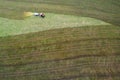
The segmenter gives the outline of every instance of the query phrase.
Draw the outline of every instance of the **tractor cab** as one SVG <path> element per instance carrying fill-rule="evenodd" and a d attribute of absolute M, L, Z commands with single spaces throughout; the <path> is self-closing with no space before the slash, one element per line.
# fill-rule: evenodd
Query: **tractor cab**
<path fill-rule="evenodd" d="M 39 16 L 43 18 L 45 17 L 45 14 L 44 13 L 40 13 Z"/>

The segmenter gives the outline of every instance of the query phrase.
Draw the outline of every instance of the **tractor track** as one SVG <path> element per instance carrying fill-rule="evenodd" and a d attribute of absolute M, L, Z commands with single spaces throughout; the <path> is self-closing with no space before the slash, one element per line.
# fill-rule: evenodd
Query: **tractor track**
<path fill-rule="evenodd" d="M 113 77 L 119 77 L 120 75 L 118 74 L 107 75 L 103 74 L 95 74 L 97 75 L 91 74 L 78 74 L 80 75 L 69 76 L 57 79 L 49 79 L 52 80 L 74 80 L 78 79 L 82 77 L 82 78 L 87 77 L 98 77 L 100 80 L 100 78 Z M 101 78 L 101 80 L 102 80 L 102 79 Z"/>
<path fill-rule="evenodd" d="M 16 49 L 23 50 L 21 49 L 29 48 L 33 48 L 43 46 L 41 47 L 45 46 L 49 46 L 59 44 L 65 44 L 77 42 L 84 41 L 91 41 L 89 40 L 94 41 L 107 40 L 120 40 L 120 38 L 90 38 L 92 39 L 89 38 L 87 39 L 81 39 L 75 40 L 77 39 L 73 40 L 67 41 L 69 40 L 67 40 L 54 43 L 43 44 L 35 46 L 37 45 L 34 46 L 26 47 L 24 47 L 20 48 L 22 47 L 16 47 Z M 9 50 L 13 49 L 14 51 L 14 48 L 8 48 L 6 49 L 0 49 L 1 50 L 8 50 L 11 49 Z M 12 45 L 17 45 L 13 43 L 12 43 Z M 4 47 L 2 46 L 0 46 L 0 47 Z M 10 47 L 12 47 L 11 45 Z M 30 43 L 30 42 L 29 41 L 29 43 Z"/>
<path fill-rule="evenodd" d="M 0 73 L 1 77 L 8 76 L 17 76 L 15 75 L 20 76 L 29 76 L 33 75 L 46 74 L 52 74 L 50 73 L 58 74 L 62 72 L 63 73 L 68 72 L 72 70 L 74 71 L 75 69 L 75 71 L 78 70 L 78 71 L 82 69 L 83 68 L 92 67 L 96 67 L 93 65 L 97 64 L 94 62 L 91 64 L 87 63 L 83 63 L 78 65 L 73 65 L 61 67 L 57 68 L 59 67 L 53 68 L 41 69 L 37 70 L 22 72 L 17 72 L 19 73 L 15 72 L 11 72 L 7 73 L 9 72 L 5 73 Z M 98 64 L 102 64 L 100 65 L 99 66 L 99 67 L 103 68 L 107 67 L 102 65 L 103 61 L 102 63 L 96 63 Z M 118 70 L 117 73 L 113 73 L 114 76 L 116 76 L 114 74 L 117 74 L 118 77 L 118 73 L 120 76 L 119 72 L 120 74 L 120 70 Z M 109 72 L 105 73 L 103 71 L 104 76 L 105 74 L 109 74 Z M 90 72 L 88 72 L 87 76 L 89 74 L 90 76 Z M 112 66 L 106 66 L 110 68 Z M 82 72 L 81 74 L 83 74 Z"/>
<path fill-rule="evenodd" d="M 34 57 L 36 57 L 37 54 L 37 58 L 39 56 L 50 54 L 48 55 L 53 54 L 59 52 L 59 53 L 62 52 L 60 53 L 65 52 L 68 50 L 71 51 L 84 51 L 82 52 L 86 51 L 84 50 L 91 51 L 97 50 L 102 48 L 102 46 L 97 46 L 96 50 L 94 47 L 96 46 L 91 46 L 94 48 L 89 48 L 77 49 L 78 46 L 75 46 L 77 47 L 73 47 L 68 49 L 58 49 L 45 51 L 44 49 L 42 52 L 42 50 L 29 53 L 30 54 L 23 54 L 19 55 L 19 58 L 17 54 L 15 55 L 10 55 L 10 57 L 6 56 L 0 56 L 0 60 L 4 58 L 4 60 L 18 59 L 23 58 L 25 55 L 25 58 Z M 120 53 L 118 52 L 114 52 L 116 53 L 112 53 L 112 55 L 120 55 Z M 117 46 L 115 45 L 111 47 L 118 47 L 118 44 Z M 100 55 L 102 54 L 98 54 L 98 56 Z M 103 54 L 101 55 L 105 55 L 107 54 Z M 93 54 L 88 54 L 91 55 Z M 35 54 L 36 54 L 36 55 L 35 56 Z M 97 55 L 97 54 L 96 53 L 96 55 Z"/>
<path fill-rule="evenodd" d="M 1 55 L 0 60 L 4 58 L 4 60 L 8 60 L 17 59 L 23 58 L 25 55 L 25 58 L 34 57 L 35 57 L 38 56 L 36 57 L 49 54 L 50 56 L 50 54 L 61 53 L 65 53 L 67 50 L 67 52 L 70 51 L 68 52 L 73 51 L 83 51 L 84 53 L 85 50 L 89 51 L 93 50 L 92 51 L 99 49 L 103 47 L 101 46 L 97 46 L 97 48 L 95 49 L 96 46 L 92 46 L 93 48 L 90 47 L 81 49 L 79 48 L 77 47 L 79 46 L 74 46 L 76 47 L 65 48 L 67 49 L 61 49 L 49 50 L 45 51 L 44 49 L 42 52 L 42 50 L 29 53 L 30 54 L 25 54 L 19 55 L 19 58 L 18 55 L 13 55 L 11 56 L 10 54 L 10 58 L 6 56 L 2 56 Z M 116 53 L 112 53 L 112 55 L 120 55 L 117 51 Z M 101 55 L 106 55 L 104 54 L 98 54 L 98 56 Z M 90 55 L 92 56 L 92 52 L 91 54 L 87 54 Z M 119 45 L 116 46 L 115 44 L 114 47 L 116 47 Z M 81 55 L 85 56 L 82 54 L 81 54 Z M 113 47 L 113 46 L 112 45 L 112 47 Z M 93 53 L 93 55 L 94 55 L 94 54 Z M 97 54 L 96 53 L 96 55 L 97 55 Z"/>
<path fill-rule="evenodd" d="M 106 64 L 102 61 L 96 62 L 98 61 L 88 61 L 90 62 L 83 61 L 78 62 L 81 64 L 74 65 L 68 64 L 70 65 L 66 64 L 61 64 L 61 65 L 56 67 L 51 65 L 51 66 L 47 66 L 47 64 L 49 65 L 51 63 L 48 64 L 49 63 L 46 64 L 46 63 L 42 64 L 44 63 L 39 64 L 35 64 L 35 66 L 38 66 L 36 67 L 40 69 L 40 70 L 53 69 L 53 68 L 56 69 L 59 67 L 60 68 L 64 68 L 74 67 L 78 66 L 76 67 L 80 66 L 84 66 L 85 65 L 90 67 L 90 65 L 94 66 L 94 65 L 98 66 L 95 64 L 99 64 L 99 67 L 100 66 L 103 67 L 116 67 L 114 66 L 119 67 L 119 65 L 120 67 L 119 62 L 115 62 L 109 61 L 105 62 L 108 64 Z M 37 67 L 40 65 L 46 65 L 44 67 Z M 25 67 L 23 66 L 21 66 L 21 67 Z M 113 64 L 115 65 L 110 65 Z M 6 68 L 5 66 L 4 68 Z M 0 73 L 2 73 L 1 71 Z M 55 64 L 55 63 L 54 62 L 54 64 Z M 27 64 L 27 66 L 28 66 L 28 65 Z M 29 66 L 30 66 L 30 65 L 29 64 Z M 8 73 L 8 72 L 7 71 L 7 73 Z M 19 66 L 19 67 L 20 67 L 20 66 Z"/>
<path fill-rule="evenodd" d="M 64 41 L 64 42 L 60 42 L 58 43 L 58 42 L 57 43 L 52 43 L 52 44 L 45 44 L 41 46 L 44 46 L 44 47 L 51 47 L 52 46 L 61 44 L 60 45 L 63 45 L 64 46 L 64 45 L 69 45 L 71 43 L 73 44 L 73 43 L 78 43 L 77 45 L 73 45 L 73 46 L 76 46 L 76 47 L 72 47 L 72 49 L 76 48 L 78 45 L 80 46 L 81 44 L 79 44 L 79 41 L 81 41 L 82 40 Z M 37 46 L 24 47 L 24 48 L 16 48 L 20 50 L 29 49 L 30 48 L 32 49 L 32 48 L 38 48 L 39 47 L 40 49 L 41 45 L 37 45 Z M 45 54 L 51 52 L 51 50 L 48 50 L 46 51 L 46 50 L 40 50 L 40 53 L 44 53 Z M 18 56 L 15 55 L 10 55 L 10 57 L 18 58 Z M 117 44 L 118 45 L 112 44 L 112 45 L 110 44 L 110 46 L 114 47 L 113 46 L 120 46 L 119 44 Z M 89 48 L 86 47 L 85 50 L 91 50 L 92 49 L 90 46 Z M 14 50 L 14 48 L 13 49 L 10 48 L 10 49 L 1 49 L 1 52 L 2 50 Z M 60 49 L 55 49 L 55 50 L 52 50 L 53 51 L 56 52 L 56 51 L 60 51 Z M 102 45 L 100 45 L 99 46 L 97 45 L 97 48 L 99 48 L 100 47 L 101 49 Z M 0 58 L 8 58 L 4 56 L 1 56 Z M 25 56 L 26 54 L 24 55 L 23 54 L 19 56 Z M 91 43 L 92 47 L 94 47 Z M 82 46 L 85 46 L 82 44 Z M 107 44 L 104 44 L 104 45 L 107 45 Z M 98 41 L 99 39 L 97 39 Z M 62 48 L 61 51 L 62 51 Z M 106 40 L 106 39 L 105 40 Z M 83 41 L 84 41 L 84 40 Z M 96 40 L 95 41 L 96 41 Z M 96 46 L 95 46 L 96 47 Z M 67 50 L 67 49 L 66 49 Z M 80 49 L 79 49 L 80 50 Z M 84 49 L 83 49 L 84 50 Z M 32 54 L 32 53 L 31 53 Z M 40 54 L 41 55 L 41 54 Z"/>
<path fill-rule="evenodd" d="M 18 64 L 0 64 L 1 67 L 10 67 L 10 66 L 23 66 L 23 65 L 28 65 L 28 64 L 31 65 L 31 64 L 38 64 L 38 63 L 43 63 L 44 62 L 44 63 L 49 63 L 49 62 L 59 62 L 59 61 L 74 60 L 74 59 L 78 59 L 78 58 L 90 58 L 90 57 L 94 57 L 94 58 L 97 57 L 98 58 L 98 57 L 102 57 L 103 58 L 103 57 L 108 57 L 108 56 L 104 56 L 104 55 L 77 55 L 77 56 L 68 57 L 63 59 L 52 59 L 53 60 L 33 61 L 33 62 L 27 62 L 27 63 L 18 63 Z M 118 55 L 116 57 L 118 57 Z M 109 56 L 109 57 L 111 57 Z"/>

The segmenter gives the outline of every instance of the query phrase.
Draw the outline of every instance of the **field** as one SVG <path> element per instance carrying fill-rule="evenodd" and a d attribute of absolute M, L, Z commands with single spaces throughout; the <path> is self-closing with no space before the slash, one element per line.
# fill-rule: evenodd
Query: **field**
<path fill-rule="evenodd" d="M 59 1 L 53 0 L 0 0 L 0 79 L 3 80 L 120 80 L 120 25 L 119 20 L 120 22 L 120 0 L 111 0 L 107 1 L 103 0 L 97 1 L 99 0 L 57 0 Z M 37 17 L 32 16 L 27 18 L 23 16 L 24 11 L 39 12 L 45 12 L 46 18 L 44 19 Z"/>
<path fill-rule="evenodd" d="M 33 16 L 25 19 L 26 20 L 13 20 L 4 18 L 0 18 L 0 23 L 2 26 L 0 28 L 0 36 L 6 36 L 15 35 L 27 33 L 33 32 L 42 31 L 53 29 L 63 28 L 72 27 L 79 27 L 88 26 L 93 25 L 91 26 L 102 25 L 110 25 L 110 24 L 103 21 L 98 20 L 93 18 L 83 17 L 74 16 L 70 15 L 62 15 L 58 14 L 46 13 L 46 17 L 47 18 L 43 19 L 42 18 Z M 7 26 L 6 24 L 7 21 Z"/>

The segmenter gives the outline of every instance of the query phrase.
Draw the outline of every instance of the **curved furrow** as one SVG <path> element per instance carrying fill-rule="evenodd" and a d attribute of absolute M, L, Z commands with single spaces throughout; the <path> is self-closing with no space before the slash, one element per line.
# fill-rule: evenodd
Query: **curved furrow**
<path fill-rule="evenodd" d="M 105 74 L 101 74 L 99 73 L 95 75 L 96 74 L 81 74 L 69 76 L 57 79 L 56 78 L 54 79 L 49 79 L 52 80 L 81 80 L 81 77 L 83 79 L 87 77 L 90 78 L 97 77 L 98 78 L 101 80 L 103 80 L 103 79 L 108 77 L 109 78 L 110 77 L 119 77 L 120 79 L 120 72 L 118 73 L 116 73 L 111 75 Z M 108 80 L 110 79 L 106 79 Z M 96 78 L 94 78 L 94 79 L 95 79 Z M 98 79 L 97 78 L 97 80 L 98 80 Z M 102 79 L 101 79 L 101 78 L 102 78 Z"/>
<path fill-rule="evenodd" d="M 92 57 L 84 58 L 79 59 L 81 58 L 70 60 L 60 61 L 58 61 L 54 62 L 56 61 L 50 62 L 43 62 L 30 64 L 22 65 L 14 65 L 0 66 L 0 68 L 4 70 L 4 71 L 1 70 L 0 72 L 3 73 L 1 72 L 6 72 L 6 73 L 14 71 L 13 70 L 13 68 L 18 68 L 18 70 L 22 68 L 22 69 L 22 71 L 26 70 L 27 66 L 30 70 L 39 69 L 41 69 L 42 70 L 59 68 L 64 67 L 62 68 L 69 67 L 80 66 L 84 66 L 84 64 L 88 64 L 89 67 L 91 64 L 96 64 L 96 66 L 104 66 L 105 69 L 105 66 L 109 68 L 111 67 L 115 67 L 116 65 L 116 70 L 120 65 L 119 66 L 120 63 L 118 58 L 120 57 L 116 57 L 110 56 L 112 57 L 108 56 L 111 58 L 105 57 L 100 57 L 102 58 L 98 57 L 100 58 L 96 57 Z M 12 67 L 12 69 L 7 70 L 5 69 L 9 68 Z M 76 64 L 77 61 L 77 66 Z M 23 69 L 24 68 L 25 66 L 25 69 Z M 68 63 L 69 61 L 69 65 Z M 86 60 L 83 60 L 84 59 Z"/>
<path fill-rule="evenodd" d="M 51 50 L 45 51 L 41 51 L 37 52 L 39 51 L 32 52 L 28 54 L 24 54 L 17 56 L 19 55 L 15 56 L 17 55 L 13 55 L 11 56 L 10 54 L 10 57 L 2 56 L 1 55 L 0 60 L 4 59 L 5 60 L 11 60 L 20 59 L 24 57 L 24 55 L 26 59 L 30 57 L 39 57 L 45 55 L 49 55 L 54 54 L 58 52 L 58 53 L 62 53 L 68 51 L 68 50 L 71 51 L 83 51 L 84 53 L 85 50 L 90 51 L 94 52 L 93 51 L 99 49 L 103 48 L 101 47 L 103 46 L 97 46 L 97 48 L 96 49 L 94 48 L 90 48 L 90 47 L 83 49 L 78 48 L 78 46 L 76 47 L 75 45 L 75 47 L 63 49 L 57 49 L 53 50 L 49 51 Z M 116 53 L 112 53 L 112 55 L 120 55 L 117 51 Z M 99 54 L 97 52 L 96 55 L 98 54 L 98 57 L 100 55 L 107 55 L 105 54 Z M 83 52 L 80 53 L 82 57 L 83 56 L 85 55 L 81 53 Z M 112 47 L 117 47 L 118 45 L 117 46 L 115 45 L 113 46 L 112 44 Z M 92 53 L 87 54 L 91 56 L 92 56 Z M 85 56 L 87 55 L 86 53 Z M 94 47 L 96 47 L 95 45 Z M 92 47 L 93 47 L 93 46 L 92 45 Z M 93 55 L 94 55 L 94 54 L 93 53 Z"/>
<path fill-rule="evenodd" d="M 46 48 L 46 47 L 52 47 L 57 45 L 62 45 L 62 46 L 68 45 L 72 43 L 72 44 L 78 43 L 76 44 L 77 46 L 73 45 L 73 47 L 71 46 L 70 48 L 72 47 L 72 49 L 74 49 L 78 47 L 78 44 L 80 46 L 82 45 L 83 47 L 86 45 L 83 45 L 83 44 L 79 43 L 79 40 L 76 40 L 76 41 L 68 41 L 68 42 L 66 41 L 65 42 L 61 42 L 61 43 L 54 43 L 54 44 L 50 44 L 48 45 L 48 44 L 42 45 L 43 46 Z M 69 48 L 65 48 L 65 49 L 57 49 L 57 47 L 54 50 L 48 50 L 47 51 L 44 49 L 44 50 L 41 50 L 39 52 L 41 53 L 40 55 L 42 55 L 50 52 L 57 52 L 57 51 L 62 51 L 63 50 L 64 51 L 64 50 L 68 50 Z M 40 47 L 41 45 L 37 45 L 37 46 L 30 46 L 30 47 L 18 48 L 18 50 L 30 49 L 29 48 L 33 49 L 36 48 L 36 50 L 41 48 Z M 83 50 L 94 50 L 94 47 L 96 47 L 96 49 L 101 48 L 103 47 L 103 45 L 95 45 L 94 46 L 92 45 L 92 47 L 88 47 L 89 48 L 85 47 L 85 49 L 83 49 Z M 14 55 L 11 54 L 10 57 L 14 57 L 14 59 L 19 58 L 25 56 L 26 54 L 21 54 L 19 55 L 20 57 L 18 57 L 18 55 L 17 54 L 15 55 L 15 54 Z M 118 46 L 119 47 L 120 45 L 119 44 L 110 44 L 109 46 L 116 47 Z M 7 58 L 6 56 L 1 56 L 1 60 L 3 57 L 4 59 L 6 58 L 9 59 L 9 58 Z M 33 53 L 30 52 L 29 55 L 31 55 L 31 56 L 35 56 L 35 55 L 33 55 Z M 10 51 L 8 49 L 5 49 L 6 51 Z M 107 45 L 107 43 L 105 43 L 104 45 Z M 88 45 L 91 45 L 91 43 L 88 44 Z M 80 47 L 79 50 L 82 50 Z M 37 51 L 35 52 L 36 53 L 36 52 L 38 53 Z M 10 49 L 11 51 L 12 49 Z M 93 47 L 93 49 L 92 48 Z M 44 53 L 42 54 L 42 53 Z M 81 40 L 80 41 L 81 41 Z M 94 43 L 93 43 L 94 44 Z M 14 49 L 13 49 L 14 50 Z M 43 51 L 43 52 L 42 51 Z M 37 54 L 38 55 L 38 54 Z M 17 56 L 16 56 L 17 55 Z M 10 59 L 11 59 L 11 58 Z"/>
<path fill-rule="evenodd" d="M 64 69 L 64 68 L 69 68 L 69 67 L 77 67 L 80 66 L 81 67 L 85 65 L 85 66 L 89 66 L 90 67 L 92 65 L 92 66 L 95 65 L 97 67 L 98 66 L 106 68 L 105 67 L 109 67 L 110 68 L 110 67 L 115 67 L 116 66 L 116 67 L 119 67 L 120 65 L 119 65 L 120 63 L 119 62 L 115 62 L 115 61 L 107 61 L 105 65 L 104 62 L 102 61 L 101 62 L 99 61 L 98 63 L 97 61 L 88 61 L 87 63 L 86 61 L 79 61 L 79 63 L 76 65 L 76 64 L 73 65 L 73 64 L 65 64 L 65 61 L 64 64 L 61 64 L 59 62 L 60 66 L 56 65 L 54 66 L 51 65 L 51 66 L 47 66 L 48 65 L 51 64 L 51 63 L 45 63 L 43 64 L 42 63 L 41 64 L 39 63 L 39 64 L 26 65 L 31 67 L 32 71 L 37 71 L 37 70 L 45 70 L 48 71 L 54 69 L 54 70 L 61 69 L 63 68 Z M 4 73 L 12 73 L 12 70 L 5 70 L 5 71 L 0 71 L 0 73 L 3 73 L 4 74 Z M 19 66 L 18 70 L 19 70 L 19 68 L 26 67 L 26 66 Z M 1 65 L 0 68 L 8 68 L 8 67 L 2 67 Z M 45 65 L 41 67 L 41 65 Z M 96 65 L 96 64 L 99 64 L 99 65 Z M 37 67 L 34 67 L 34 66 L 37 66 Z M 36 68 L 38 69 L 36 70 Z M 22 71 L 24 71 L 23 69 Z M 114 65 L 111 65 L 114 64 Z M 55 62 L 54 63 L 55 64 Z M 33 65 L 35 65 L 33 66 Z M 78 60 L 77 60 L 78 61 Z M 71 62 L 72 62 L 72 61 Z M 75 62 L 75 61 L 74 61 Z M 52 63 L 53 64 L 53 63 Z M 35 69 L 34 69 L 35 68 Z M 28 71 L 27 71 L 28 72 Z"/>
<path fill-rule="evenodd" d="M 86 63 L 82 64 L 84 63 L 77 65 L 65 66 L 61 67 L 57 68 L 59 67 L 54 68 L 50 68 L 44 69 L 35 70 L 23 72 L 14 72 L 0 73 L 1 77 L 8 76 L 27 76 L 36 75 L 45 74 L 49 74 L 53 73 L 54 74 L 58 74 L 67 72 L 71 72 L 72 69 L 73 72 L 78 70 L 78 72 L 82 74 L 86 72 L 80 72 L 79 70 L 83 69 L 88 68 L 96 67 L 95 63 L 96 64 L 96 62 L 91 63 L 93 64 Z M 103 65 L 104 62 L 100 63 L 97 63 L 98 64 L 102 64 L 98 66 L 101 67 L 103 70 L 108 68 L 109 67 L 109 68 L 113 66 L 110 66 Z M 120 73 L 120 72 L 119 68 L 116 72 L 113 72 L 113 74 L 116 73 L 116 74 Z M 103 74 L 107 75 L 105 74 L 111 74 L 108 72 L 103 72 L 102 75 Z M 87 74 L 91 74 L 92 73 L 88 71 Z M 101 74 L 101 73 L 102 72 L 97 72 L 100 73 Z M 93 73 L 94 75 L 94 72 Z"/>
<path fill-rule="evenodd" d="M 48 46 L 58 44 L 65 44 L 77 42 L 84 41 L 90 41 L 90 40 L 94 42 L 94 41 L 107 40 L 120 40 L 120 38 L 84 38 L 86 39 L 82 38 L 84 39 L 80 39 L 70 40 L 61 41 L 54 43 L 43 44 L 45 43 L 42 44 L 41 42 L 41 45 L 38 45 L 26 47 L 16 47 L 16 49 L 21 50 L 27 48 L 32 48 L 42 46 Z M 1 50 L 8 50 L 11 49 L 9 50 L 13 49 L 14 51 L 14 48 L 10 48 L 13 46 L 9 46 L 11 47 L 7 49 L 0 49 Z M 12 44 L 14 44 L 13 42 Z M 28 43 L 29 43 L 29 42 L 28 41 Z"/>
<path fill-rule="evenodd" d="M 38 64 L 38 63 L 41 63 L 44 62 L 44 63 L 48 63 L 48 62 L 59 62 L 59 61 L 74 60 L 74 59 L 78 59 L 78 58 L 89 58 L 89 57 L 94 57 L 94 58 L 97 57 L 98 58 L 98 57 L 108 57 L 108 56 L 105 56 L 105 55 L 96 55 L 95 53 L 94 55 L 90 55 L 88 54 L 88 55 L 77 55 L 78 56 L 66 57 L 62 59 L 51 59 L 51 60 L 48 59 L 48 60 L 42 60 L 42 61 L 32 61 L 32 62 L 27 62 L 27 63 L 18 63 L 18 64 L 0 64 L 0 66 L 2 66 L 2 67 L 10 67 L 10 66 L 23 66 L 23 65 L 28 65 L 28 64 L 31 65 L 31 64 Z M 116 55 L 116 57 L 120 56 L 120 55 Z M 113 55 L 112 55 L 113 56 Z M 115 55 L 114 55 L 115 56 Z M 110 57 L 110 56 L 109 57 Z"/>

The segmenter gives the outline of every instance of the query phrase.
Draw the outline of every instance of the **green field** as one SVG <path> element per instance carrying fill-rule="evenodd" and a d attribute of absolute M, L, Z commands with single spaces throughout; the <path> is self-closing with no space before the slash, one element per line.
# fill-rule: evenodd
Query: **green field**
<path fill-rule="evenodd" d="M 6 36 L 15 35 L 27 33 L 34 32 L 43 31 L 53 29 L 63 28 L 72 27 L 78 27 L 89 26 L 93 25 L 91 26 L 102 25 L 110 25 L 110 24 L 96 19 L 87 17 L 81 17 L 69 15 L 62 15 L 58 14 L 46 13 L 46 17 L 47 18 L 43 19 L 39 17 L 32 17 L 34 16 L 25 19 L 23 20 L 13 20 L 4 18 L 0 18 L 0 25 L 1 23 L 0 32 L 0 36 Z"/>
<path fill-rule="evenodd" d="M 120 25 L 119 20 L 120 22 L 120 0 L 110 0 L 108 1 L 102 0 L 56 0 L 5 0 L 0 0 L 0 80 L 120 80 Z M 32 16 L 27 18 L 23 16 L 23 12 L 28 12 L 26 11 L 35 12 L 45 12 L 46 16 L 44 19 L 37 17 Z"/>

